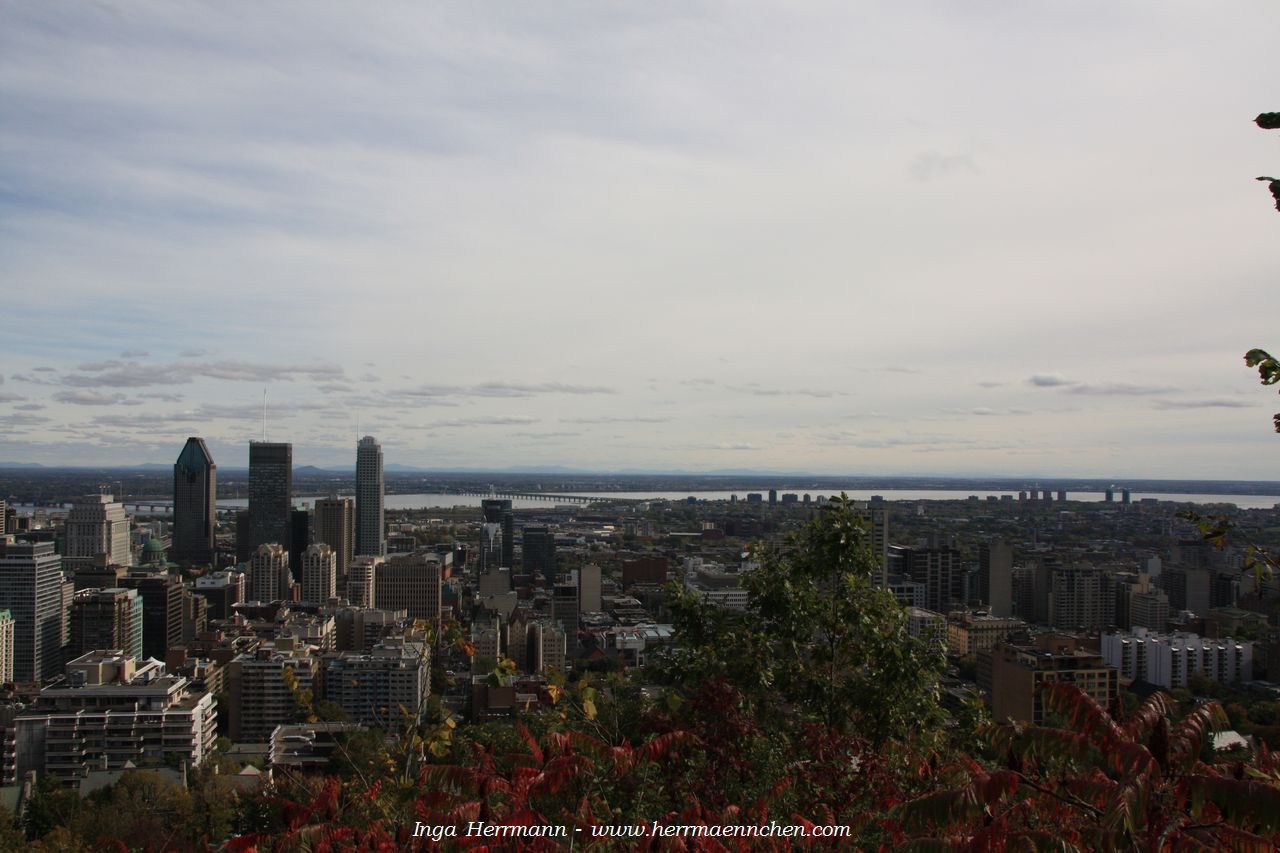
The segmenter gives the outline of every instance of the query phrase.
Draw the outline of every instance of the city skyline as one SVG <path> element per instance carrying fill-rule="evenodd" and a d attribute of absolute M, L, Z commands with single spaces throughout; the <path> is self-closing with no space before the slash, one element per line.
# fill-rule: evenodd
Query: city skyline
<path fill-rule="evenodd" d="M 604 7 L 548 2 L 533 10 L 266 4 L 238 21 L 211 4 L 21 5 L 0 9 L 0 171 L 7 323 L 0 351 L 0 461 L 69 465 L 169 464 L 187 436 L 201 435 L 224 469 L 246 468 L 249 440 L 265 437 L 292 443 L 297 465 L 349 466 L 351 442 L 371 432 L 390 462 L 430 469 L 559 466 L 589 471 L 743 469 L 848 474 L 1280 479 L 1271 415 L 1280 405 L 1240 358 L 1249 347 L 1277 348 L 1273 247 L 1280 222 L 1257 176 L 1280 170 L 1280 138 L 1249 123 L 1276 104 L 1269 38 L 1280 23 L 1276 5 L 1249 1 L 1226 9 L 1152 2 L 1031 10 L 930 2 L 869 12 L 829 3 L 800 8 L 763 3 Z"/>

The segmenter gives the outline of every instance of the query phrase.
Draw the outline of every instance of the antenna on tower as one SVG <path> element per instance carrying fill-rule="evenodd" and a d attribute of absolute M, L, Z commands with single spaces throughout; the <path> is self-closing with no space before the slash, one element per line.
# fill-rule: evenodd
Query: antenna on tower
<path fill-rule="evenodd" d="M 262 441 L 265 443 L 267 439 L 267 417 L 266 413 L 267 399 L 267 390 L 264 386 L 263 393 L 262 422 Z"/>

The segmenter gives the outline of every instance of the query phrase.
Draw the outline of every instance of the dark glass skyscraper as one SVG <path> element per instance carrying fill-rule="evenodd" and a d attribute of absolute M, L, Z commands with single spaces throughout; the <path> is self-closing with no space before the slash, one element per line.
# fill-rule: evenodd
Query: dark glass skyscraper
<path fill-rule="evenodd" d="M 384 481 L 382 449 L 373 436 L 365 436 L 359 440 L 357 448 L 355 515 L 355 556 L 381 556 L 385 554 L 384 524 Z"/>
<path fill-rule="evenodd" d="M 216 467 L 202 437 L 189 437 L 174 467 L 174 506 L 172 540 L 174 560 L 181 563 L 212 563 L 216 544 Z"/>
<path fill-rule="evenodd" d="M 524 526 L 522 530 L 522 551 L 523 571 L 543 580 L 548 587 L 554 586 L 557 574 L 557 564 L 555 536 L 548 526 Z"/>
<path fill-rule="evenodd" d="M 248 552 L 252 553 L 260 544 L 279 544 L 288 551 L 291 542 L 292 446 L 288 443 L 250 442 L 249 462 Z"/>
<path fill-rule="evenodd" d="M 481 504 L 485 523 L 500 524 L 502 529 L 501 566 L 511 568 L 514 564 L 514 520 L 511 500 L 506 499 L 484 499 Z"/>

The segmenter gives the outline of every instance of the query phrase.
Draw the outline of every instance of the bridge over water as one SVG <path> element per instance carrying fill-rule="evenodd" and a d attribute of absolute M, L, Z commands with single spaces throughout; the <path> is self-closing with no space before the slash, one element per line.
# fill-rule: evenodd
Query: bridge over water
<path fill-rule="evenodd" d="M 603 502 L 633 504 L 643 502 L 639 499 L 618 497 L 575 495 L 566 494 L 493 490 L 457 490 L 448 492 L 449 495 L 468 496 L 484 498 L 519 499 L 548 502 L 558 504 L 573 504 L 584 505 Z M 143 514 L 173 514 L 173 501 L 160 499 L 135 499 L 122 502 L 127 510 Z M 216 507 L 216 513 L 219 518 L 233 518 L 235 513 L 246 508 L 243 504 L 219 503 Z"/>
<path fill-rule="evenodd" d="M 576 495 L 553 493 L 523 492 L 500 490 L 456 490 L 448 493 L 469 496 L 478 496 L 483 498 L 520 499 L 544 501 L 559 503 L 587 504 L 604 502 L 633 504 L 644 502 L 640 499 L 604 496 L 599 495 L 593 496 Z"/>

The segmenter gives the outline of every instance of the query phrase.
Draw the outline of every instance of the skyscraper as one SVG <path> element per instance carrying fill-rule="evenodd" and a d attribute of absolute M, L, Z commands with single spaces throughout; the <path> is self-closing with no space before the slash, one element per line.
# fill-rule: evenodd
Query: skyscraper
<path fill-rule="evenodd" d="M 14 621 L 13 676 L 16 681 L 28 682 L 55 677 L 62 671 L 61 641 L 65 614 L 62 608 L 62 590 L 63 576 L 60 558 L 52 542 L 5 542 L 0 539 L 0 608 L 9 609 Z"/>
<path fill-rule="evenodd" d="M 172 540 L 173 559 L 180 563 L 212 563 L 216 544 L 216 466 L 202 438 L 189 437 L 174 466 L 174 506 Z"/>
<path fill-rule="evenodd" d="M 482 573 L 489 572 L 503 566 L 501 558 L 504 544 L 501 525 L 497 523 L 486 522 L 481 525 L 480 532 L 478 571 Z"/>
<path fill-rule="evenodd" d="M 978 598 L 988 605 L 992 614 L 1001 617 L 1013 615 L 1013 596 L 1012 587 L 1013 565 L 1013 549 L 1005 542 L 988 542 L 981 545 L 979 551 L 979 559 Z"/>
<path fill-rule="evenodd" d="M 548 526 L 525 526 L 522 530 L 522 559 L 524 572 L 543 580 L 548 587 L 553 586 L 557 573 L 557 564 L 555 536 Z"/>
<path fill-rule="evenodd" d="M 292 445 L 287 443 L 250 442 L 249 469 L 248 551 L 251 555 L 261 544 L 278 544 L 287 551 L 291 544 L 290 519 L 292 488 Z"/>
<path fill-rule="evenodd" d="M 385 556 L 384 521 L 384 481 L 382 449 L 373 436 L 365 436 L 359 440 L 357 448 L 356 474 L 355 525 L 355 554 L 362 556 Z"/>
<path fill-rule="evenodd" d="M 76 499 L 68 515 L 65 528 L 66 538 L 64 553 L 64 562 L 71 567 L 92 565 L 95 558 L 104 554 L 108 565 L 129 565 L 131 561 L 129 542 L 129 524 L 123 505 L 115 502 L 111 494 L 95 494 Z"/>
<path fill-rule="evenodd" d="M 336 565 L 339 589 L 343 588 L 350 564 L 354 554 L 354 504 L 351 498 L 335 498 L 320 499 L 315 502 L 313 524 L 314 532 L 313 543 L 326 544 L 331 548 L 336 558 Z"/>
<path fill-rule="evenodd" d="M 500 565 L 509 568 L 514 566 L 514 520 L 511 499 L 484 499 L 481 504 L 485 523 L 500 524 L 502 540 L 500 559 Z"/>

